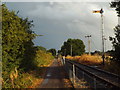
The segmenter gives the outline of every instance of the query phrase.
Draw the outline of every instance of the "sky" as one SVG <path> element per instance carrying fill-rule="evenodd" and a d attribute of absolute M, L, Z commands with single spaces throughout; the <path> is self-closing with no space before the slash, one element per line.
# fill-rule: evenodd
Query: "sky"
<path fill-rule="evenodd" d="M 87 38 L 84 37 L 87 35 L 91 35 L 92 37 L 90 38 L 91 42 L 91 51 L 99 50 L 101 51 L 102 50 L 101 31 L 101 18 L 99 13 L 92 13 L 93 10 L 100 10 L 102 7 L 104 11 L 104 33 L 107 40 L 105 40 L 105 50 L 110 50 L 112 49 L 112 45 L 110 41 L 109 40 L 109 36 L 114 36 L 114 32 L 113 28 L 118 24 L 118 18 L 115 10 L 113 9 L 115 8 L 110 8 L 109 2 L 6 2 L 6 4 L 9 9 L 10 10 L 19 11 L 18 15 L 23 18 L 28 17 L 30 21 L 31 20 L 35 21 L 34 22 L 33 24 L 35 25 L 32 29 L 35 33 L 39 35 L 44 35 L 42 36 L 36 37 L 33 41 L 35 45 L 39 45 L 44 47 L 48 49 L 53 48 L 59 50 L 65 41 L 67 41 L 68 38 L 79 39 L 83 40 L 84 43 L 86 47 L 86 51 L 88 51 L 88 43 Z"/>

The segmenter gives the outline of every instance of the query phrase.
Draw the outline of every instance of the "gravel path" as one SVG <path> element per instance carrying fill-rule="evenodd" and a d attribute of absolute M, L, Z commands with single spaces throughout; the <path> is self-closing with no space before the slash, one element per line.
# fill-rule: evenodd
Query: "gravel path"
<path fill-rule="evenodd" d="M 56 59 L 55 59 L 52 65 L 49 67 L 48 68 L 46 75 L 44 79 L 39 88 L 73 88 L 71 83 L 70 80 L 69 80 L 67 75 L 65 71 L 64 70 L 63 66 L 61 64 L 60 66 L 60 61 Z"/>

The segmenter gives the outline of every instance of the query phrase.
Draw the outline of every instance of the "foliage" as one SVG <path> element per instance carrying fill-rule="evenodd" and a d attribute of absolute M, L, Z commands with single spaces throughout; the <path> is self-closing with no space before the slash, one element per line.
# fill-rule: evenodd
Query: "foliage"
<path fill-rule="evenodd" d="M 113 59 L 120 62 L 120 25 L 118 25 L 114 28 L 115 32 L 115 38 L 113 37 L 108 38 L 110 39 L 110 42 L 111 40 L 114 48 L 114 50 L 112 50 L 111 54 L 113 57 Z M 111 2 L 110 5 L 112 8 L 117 8 L 115 10 L 117 11 L 118 15 L 119 18 L 120 16 L 120 1 L 116 1 L 118 2 Z"/>
<path fill-rule="evenodd" d="M 45 70 L 51 63 L 53 58 L 52 54 L 41 50 L 37 50 L 36 52 L 36 56 L 34 60 L 35 60 L 37 67 L 35 70 L 32 70 L 28 72 L 18 72 L 18 75 L 16 79 L 15 77 L 13 82 L 14 84 L 14 88 L 35 88 L 35 86 L 39 83 L 42 78 L 41 77 L 44 72 L 45 74 Z M 10 78 L 8 78 L 8 80 L 9 82 L 4 82 L 3 85 L 3 89 L 4 87 L 7 88 L 11 88 L 12 86 L 11 82 L 10 82 Z"/>
<path fill-rule="evenodd" d="M 3 3 L 2 8 L 2 12 L 3 10 L 2 17 L 3 15 L 2 20 L 2 26 L 3 24 L 2 31 L 2 42 L 3 50 L 2 54 L 3 52 L 2 58 L 3 56 L 3 71 L 5 71 L 9 72 L 15 68 L 15 67 L 19 68 L 20 67 L 24 68 L 26 70 L 30 68 L 29 66 L 32 65 L 32 66 L 34 65 L 33 60 L 34 55 L 34 51 L 32 39 L 36 38 L 35 37 L 35 36 L 31 29 L 29 29 L 33 26 L 32 21 L 29 21 L 28 18 L 23 19 L 17 16 L 14 11 L 9 11 Z"/>
<path fill-rule="evenodd" d="M 42 65 L 46 65 L 50 64 L 52 58 L 53 58 L 51 54 L 46 52 L 46 50 L 44 47 L 38 46 L 34 47 L 34 45 L 32 41 L 37 35 L 31 30 L 31 28 L 33 25 L 33 21 L 29 21 L 28 18 L 24 18 L 24 19 L 19 17 L 14 11 L 9 11 L 5 5 L 4 3 L 2 6 L 2 43 L 2 74 L 3 78 L 2 82 L 3 88 L 15 88 L 13 87 L 17 88 L 21 87 L 23 88 L 27 87 L 33 83 L 34 79 L 36 79 L 36 77 L 35 76 L 31 76 L 31 74 L 27 73 L 34 70 L 34 69 L 38 70 L 39 67 L 37 66 Z"/>
<path fill-rule="evenodd" d="M 85 51 L 85 46 L 82 40 L 78 39 L 69 39 L 65 42 L 64 43 L 62 47 L 61 46 L 61 51 L 62 55 L 67 55 L 65 56 L 70 55 L 71 55 L 71 44 L 72 46 L 72 54 L 73 56 L 78 55 L 82 55 Z"/>
<path fill-rule="evenodd" d="M 43 66 L 45 66 L 49 64 L 52 60 L 53 59 L 52 54 L 41 50 L 37 50 L 36 52 L 36 56 L 35 59 L 37 63 L 37 65 L 38 67 Z"/>
<path fill-rule="evenodd" d="M 110 42 L 111 40 L 114 48 L 114 51 L 113 56 L 114 60 L 119 61 L 120 61 L 120 25 L 119 25 L 114 28 L 115 32 L 115 38 L 111 37 L 110 38 Z"/>
<path fill-rule="evenodd" d="M 119 63 L 115 61 L 111 60 L 107 60 L 105 66 L 102 68 L 105 70 L 116 74 L 120 76 L 120 70 Z"/>
<path fill-rule="evenodd" d="M 56 49 L 52 49 L 54 48 L 50 49 L 49 48 L 48 52 L 52 53 L 53 56 L 56 56 Z"/>
<path fill-rule="evenodd" d="M 95 54 L 102 55 L 102 52 L 98 51 L 95 51 L 90 54 L 94 55 Z"/>
<path fill-rule="evenodd" d="M 117 8 L 115 10 L 117 11 L 119 18 L 120 16 L 120 1 L 116 2 L 111 2 L 110 5 L 112 8 Z"/>

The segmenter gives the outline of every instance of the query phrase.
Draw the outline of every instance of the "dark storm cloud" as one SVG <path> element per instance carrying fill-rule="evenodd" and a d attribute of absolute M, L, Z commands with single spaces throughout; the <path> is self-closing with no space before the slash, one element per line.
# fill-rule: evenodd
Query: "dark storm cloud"
<path fill-rule="evenodd" d="M 40 45 L 44 46 L 49 49 L 50 48 L 54 48 L 59 49 L 64 41 L 68 39 L 69 38 L 78 38 L 83 40 L 87 47 L 87 40 L 85 37 L 85 35 L 92 35 L 92 39 L 95 44 L 92 43 L 92 51 L 97 49 L 100 50 L 101 50 L 101 42 L 100 19 L 100 14 L 93 14 L 92 11 L 101 9 L 101 7 L 104 8 L 105 12 L 104 14 L 105 30 L 105 34 L 107 38 L 114 35 L 113 27 L 116 25 L 117 25 L 117 16 L 115 11 L 109 7 L 109 3 L 92 3 L 84 3 L 66 2 L 68 3 L 62 2 L 63 3 L 55 2 L 41 2 L 37 3 L 34 2 L 30 3 L 7 3 L 8 8 L 11 10 L 20 11 L 20 12 L 18 15 L 22 17 L 29 17 L 30 20 L 34 20 L 34 25 L 36 26 L 32 29 L 38 34 L 41 34 L 45 36 L 38 37 L 34 40 L 35 44 L 36 45 Z M 111 44 L 109 40 L 107 40 L 107 49 L 111 49 Z"/>

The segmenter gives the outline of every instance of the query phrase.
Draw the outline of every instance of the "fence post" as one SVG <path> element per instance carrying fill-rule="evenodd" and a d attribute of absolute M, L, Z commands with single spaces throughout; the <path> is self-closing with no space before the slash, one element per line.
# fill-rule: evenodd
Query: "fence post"
<path fill-rule="evenodd" d="M 65 63 L 65 59 L 63 59 L 64 61 L 64 65 Z"/>
<path fill-rule="evenodd" d="M 72 72 L 69 68 L 69 76 L 71 83 L 72 81 Z"/>
<path fill-rule="evenodd" d="M 83 72 L 83 81 L 84 79 L 84 70 Z"/>
<path fill-rule="evenodd" d="M 73 63 L 73 84 L 75 84 L 75 65 Z"/>
<path fill-rule="evenodd" d="M 96 78 L 94 76 L 94 89 L 96 90 Z"/>
<path fill-rule="evenodd" d="M 63 66 L 63 59 L 61 59 L 61 62 Z"/>

